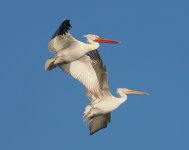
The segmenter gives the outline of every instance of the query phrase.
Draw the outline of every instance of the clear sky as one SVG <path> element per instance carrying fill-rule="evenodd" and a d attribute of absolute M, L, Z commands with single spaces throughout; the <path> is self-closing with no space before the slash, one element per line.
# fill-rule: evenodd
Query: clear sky
<path fill-rule="evenodd" d="M 162 149 L 169 150 L 188 150 L 189 146 L 188 142 L 189 138 L 189 98 L 188 93 L 189 87 L 189 2 L 182 0 L 160 0 L 156 1 L 152 0 L 118 0 L 114 1 L 106 0 L 96 0 L 92 1 L 86 0 L 81 1 L 57 0 L 43 0 L 45 1 L 33 0 L 29 1 L 23 0 L 4 0 L 0 2 L 0 41 L 1 39 L 0 79 L 0 150 L 54 150 L 77 149 L 88 149 L 92 150 L 101 149 L 107 149 L 112 150 L 116 149 L 139 150 L 158 150 Z M 121 45 L 114 45 L 102 44 L 99 50 L 104 62 L 107 66 L 109 78 L 109 85 L 113 94 L 116 95 L 115 91 L 119 87 L 126 87 L 132 89 L 149 92 L 150 96 L 129 96 L 128 101 L 124 104 L 112 114 L 112 121 L 106 129 L 99 132 L 93 136 L 89 136 L 88 129 L 82 119 L 83 111 L 88 102 L 84 89 L 78 82 L 65 74 L 58 69 L 48 72 L 44 72 L 44 64 L 45 60 L 54 55 L 48 51 L 47 46 L 50 38 L 58 26 L 66 17 L 70 18 L 72 26 L 71 33 L 78 39 L 84 41 L 84 35 L 89 33 L 116 40 L 121 41 Z"/>

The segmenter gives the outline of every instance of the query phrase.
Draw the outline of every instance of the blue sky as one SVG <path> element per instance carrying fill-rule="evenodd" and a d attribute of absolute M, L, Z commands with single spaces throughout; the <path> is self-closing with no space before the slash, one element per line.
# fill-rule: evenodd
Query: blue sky
<path fill-rule="evenodd" d="M 1 82 L 0 87 L 1 92 L 0 97 L 0 149 L 5 150 L 21 150 L 82 149 L 101 149 L 105 148 L 111 150 L 118 148 L 133 150 L 157 150 L 164 149 L 168 150 L 189 149 L 188 141 L 189 129 L 188 111 L 189 99 L 188 92 L 189 78 L 189 46 L 188 42 L 189 38 L 189 2 L 182 0 L 161 0 L 157 1 L 143 0 L 132 0 L 103 1 L 99 0 L 91 1 L 86 0 L 80 1 L 47 0 L 43 1 L 34 0 L 30 1 L 19 0 L 15 1 L 6 0 L 0 2 L 0 15 L 1 21 L 0 25 L 1 51 L 0 67 L 1 69 L 0 78 Z M 151 94 L 147 97 L 137 96 L 129 96 L 128 101 L 124 104 L 112 114 L 112 121 L 108 128 L 99 132 L 93 136 L 89 136 L 87 127 L 82 120 L 83 110 L 88 103 L 88 99 L 85 95 L 83 87 L 75 80 L 65 74 L 58 69 L 48 72 L 44 72 L 44 63 L 47 58 L 53 56 L 47 49 L 47 45 L 51 36 L 62 21 L 66 17 L 70 18 L 72 26 L 71 33 L 78 39 L 84 41 L 83 35 L 90 33 L 104 37 L 121 41 L 121 45 L 110 45 L 102 44 L 99 50 L 104 62 L 107 66 L 109 78 L 109 85 L 114 96 L 117 87 L 124 87 L 148 92 Z"/>

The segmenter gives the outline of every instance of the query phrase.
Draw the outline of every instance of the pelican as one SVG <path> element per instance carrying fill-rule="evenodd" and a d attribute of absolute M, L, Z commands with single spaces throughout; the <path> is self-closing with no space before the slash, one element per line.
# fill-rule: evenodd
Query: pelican
<path fill-rule="evenodd" d="M 87 90 L 86 93 L 90 100 L 90 105 L 87 105 L 85 109 L 83 118 L 89 126 L 90 134 L 91 135 L 100 130 L 107 127 L 108 124 L 111 120 L 111 112 L 115 110 L 116 109 L 127 100 L 127 96 L 130 94 L 141 95 L 148 95 L 148 93 L 132 90 L 125 88 L 118 88 L 117 91 L 118 97 L 113 96 L 110 91 L 108 86 L 107 75 L 106 67 L 102 62 L 102 60 L 97 50 L 88 53 L 92 61 L 92 64 L 97 75 L 102 93 L 104 95 L 100 98 L 97 98 L 89 92 Z"/>
<path fill-rule="evenodd" d="M 87 43 L 82 42 L 74 38 L 69 32 L 71 27 L 69 19 L 65 19 L 61 24 L 60 26 L 53 35 L 48 45 L 49 50 L 55 54 L 55 58 L 48 58 L 45 64 L 45 69 L 49 71 L 58 66 L 59 67 L 66 73 L 81 82 L 88 91 L 96 97 L 100 97 L 102 95 L 96 73 L 93 68 L 92 65 L 90 58 L 86 54 L 91 51 L 95 50 L 100 47 L 99 43 L 105 43 L 114 44 L 119 43 L 118 41 L 108 40 L 109 39 L 100 38 L 99 36 L 90 34 L 86 35 L 85 36 L 87 40 Z"/>

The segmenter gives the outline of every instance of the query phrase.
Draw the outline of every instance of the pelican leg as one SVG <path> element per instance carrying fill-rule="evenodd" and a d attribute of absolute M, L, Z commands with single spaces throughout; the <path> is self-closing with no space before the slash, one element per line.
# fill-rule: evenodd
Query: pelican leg
<path fill-rule="evenodd" d="M 47 60 L 45 64 L 45 70 L 48 70 L 49 71 L 56 67 L 55 63 L 54 65 L 55 59 L 56 58 L 51 58 L 47 59 Z"/>
<path fill-rule="evenodd" d="M 54 61 L 50 63 L 48 68 L 46 69 L 50 71 L 51 70 L 57 67 L 56 66 L 54 63 Z"/>
<path fill-rule="evenodd" d="M 87 117 L 91 114 L 92 110 L 94 110 L 93 106 L 91 104 L 91 109 L 83 116 L 87 118 L 89 118 Z"/>
<path fill-rule="evenodd" d="M 98 108 L 91 105 L 91 110 L 90 108 L 89 112 L 88 112 L 84 115 L 85 116 L 83 117 L 88 119 L 94 117 L 96 115 L 95 110 L 100 110 Z"/>

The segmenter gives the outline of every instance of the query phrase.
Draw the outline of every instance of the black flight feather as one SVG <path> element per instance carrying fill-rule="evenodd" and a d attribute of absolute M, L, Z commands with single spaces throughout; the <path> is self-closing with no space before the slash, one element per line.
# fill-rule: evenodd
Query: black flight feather
<path fill-rule="evenodd" d="M 60 35 L 66 35 L 67 32 L 68 34 L 68 32 L 72 26 L 71 27 L 70 20 L 69 19 L 65 19 L 61 24 L 54 34 L 53 35 L 51 39 L 52 39 L 57 36 Z"/>

